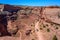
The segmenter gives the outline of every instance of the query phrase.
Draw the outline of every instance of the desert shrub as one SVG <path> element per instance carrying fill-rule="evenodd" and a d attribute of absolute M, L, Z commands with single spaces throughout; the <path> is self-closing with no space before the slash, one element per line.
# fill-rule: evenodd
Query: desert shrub
<path fill-rule="evenodd" d="M 48 24 L 45 25 L 48 26 Z"/>
<path fill-rule="evenodd" d="M 33 38 L 32 40 L 34 40 Z"/>
<path fill-rule="evenodd" d="M 42 28 L 39 29 L 42 30 Z"/>
<path fill-rule="evenodd" d="M 58 29 L 58 27 L 55 28 Z"/>
<path fill-rule="evenodd" d="M 46 28 L 45 24 L 44 26 L 43 24 L 43 28 Z"/>
<path fill-rule="evenodd" d="M 55 34 L 52 40 L 58 40 Z"/>
<path fill-rule="evenodd" d="M 48 30 L 47 28 L 47 32 L 50 32 L 49 28 Z"/>

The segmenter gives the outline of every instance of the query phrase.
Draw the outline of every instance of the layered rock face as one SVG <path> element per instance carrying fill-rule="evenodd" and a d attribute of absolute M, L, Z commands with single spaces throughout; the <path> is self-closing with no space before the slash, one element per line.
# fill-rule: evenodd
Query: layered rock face
<path fill-rule="evenodd" d="M 60 7 L 57 6 L 49 6 L 49 7 L 11 6 L 11 5 L 5 5 L 3 7 L 0 8 L 5 8 L 3 10 L 1 13 L 5 13 L 5 14 L 0 14 L 0 15 L 3 15 L 4 16 L 3 19 L 6 18 L 5 20 L 7 21 L 5 21 L 6 23 L 3 22 L 2 24 L 1 21 L 4 21 L 4 20 L 2 20 L 2 17 L 0 17 L 1 19 L 0 19 L 0 24 L 1 25 L 0 28 L 2 28 L 0 29 L 1 31 L 0 31 L 0 35 L 3 36 L 0 38 L 1 40 L 60 40 Z M 6 29 L 4 25 L 6 25 Z M 2 32 L 5 32 L 2 34 Z M 1 6 L 1 5 L 0 5 Z M 7 12 L 6 12 L 7 11 Z M 5 16 L 4 15 L 5 15 Z M 5 33 L 6 33 L 6 34 Z"/>

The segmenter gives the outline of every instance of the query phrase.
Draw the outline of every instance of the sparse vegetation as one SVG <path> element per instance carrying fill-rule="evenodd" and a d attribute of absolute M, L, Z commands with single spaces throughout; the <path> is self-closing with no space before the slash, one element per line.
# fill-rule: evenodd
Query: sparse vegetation
<path fill-rule="evenodd" d="M 58 29 L 58 27 L 55 28 Z"/>
<path fill-rule="evenodd" d="M 58 40 L 55 34 L 52 40 Z"/>
<path fill-rule="evenodd" d="M 48 26 L 48 24 L 45 25 Z"/>
<path fill-rule="evenodd" d="M 42 28 L 39 29 L 42 30 Z"/>
<path fill-rule="evenodd" d="M 50 29 L 47 29 L 47 32 L 50 32 Z"/>
<path fill-rule="evenodd" d="M 31 26 L 33 26 L 32 24 Z"/>
<path fill-rule="evenodd" d="M 45 24 L 44 26 L 43 24 L 43 28 L 46 28 Z"/>
<path fill-rule="evenodd" d="M 33 38 L 32 40 L 34 40 Z"/>

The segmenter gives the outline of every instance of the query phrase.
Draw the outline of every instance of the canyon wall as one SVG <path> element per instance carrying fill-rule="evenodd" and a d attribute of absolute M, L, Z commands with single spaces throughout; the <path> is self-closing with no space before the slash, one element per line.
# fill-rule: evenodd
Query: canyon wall
<path fill-rule="evenodd" d="M 8 27 L 6 29 L 2 30 L 5 26 L 0 27 L 1 29 L 2 27 L 1 31 L 4 32 L 2 31 L 7 30 L 6 34 L 8 31 L 9 34 L 4 35 L 3 34 L 5 33 L 1 34 L 2 35 L 4 36 L 3 37 L 5 38 L 0 38 L 2 40 L 7 39 L 5 40 L 60 40 L 60 7 L 58 6 L 50 6 L 44 7 L 40 7 L 34 6 L 36 7 L 30 6 L 17 6 L 7 5 L 3 5 L 3 7 L 0 7 L 1 8 L 3 8 L 3 11 L 1 12 L 5 13 L 6 16 L 3 15 L 3 14 L 0 15 L 4 16 L 3 18 L 6 17 L 5 21 L 7 18 L 7 23 L 6 27 Z M 2 25 L 5 25 L 5 22 L 4 24 L 0 22 Z M 4 20 L 0 20 L 3 21 L 4 21 Z M 1 4 L 0 6 L 2 6 Z M 0 18 L 2 19 L 2 17 Z M 6 38 L 6 37 L 7 37 L 8 38 Z"/>

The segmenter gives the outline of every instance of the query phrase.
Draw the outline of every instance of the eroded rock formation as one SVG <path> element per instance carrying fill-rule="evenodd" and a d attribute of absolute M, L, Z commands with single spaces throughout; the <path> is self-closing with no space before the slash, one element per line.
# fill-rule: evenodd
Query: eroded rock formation
<path fill-rule="evenodd" d="M 3 38 L 5 36 L 9 37 L 9 36 L 12 37 L 11 39 L 13 39 L 13 40 L 53 40 L 53 38 L 55 36 L 57 37 L 57 40 L 60 40 L 60 7 L 59 6 L 49 6 L 49 7 L 12 6 L 12 5 L 5 5 L 3 7 L 0 7 L 0 8 L 3 8 L 3 11 L 2 12 L 6 14 L 3 14 L 3 15 L 7 15 L 5 16 L 6 19 L 3 18 L 4 20 L 1 20 L 2 19 L 2 17 L 0 17 L 1 19 L 0 19 L 1 21 L 0 21 L 0 25 L 2 25 L 0 26 L 0 33 L 2 33 L 3 32 L 3 34 L 0 34 L 0 35 L 3 35 Z M 5 38 L 6 40 L 10 40 L 8 38 Z M 1 21 L 3 21 L 4 24 L 1 23 Z M 4 25 L 6 25 L 7 28 L 5 29 L 5 26 Z M 4 20 L 7 20 L 5 21 L 6 23 L 4 23 Z M 16 39 L 14 38 L 13 37 L 16 37 Z M 1 16 L 2 14 L 0 14 Z M 7 33 L 6 35 L 5 33 Z M 0 5 L 1 6 L 1 5 Z M 7 12 L 6 11 L 7 11 Z M 1 12 L 0 13 L 1 13 Z M 5 12 L 6 12 L 6 13 Z M 9 33 L 9 34 L 8 34 Z M 3 34 L 4 34 L 4 35 Z M 18 37 L 18 38 L 17 38 Z"/>

